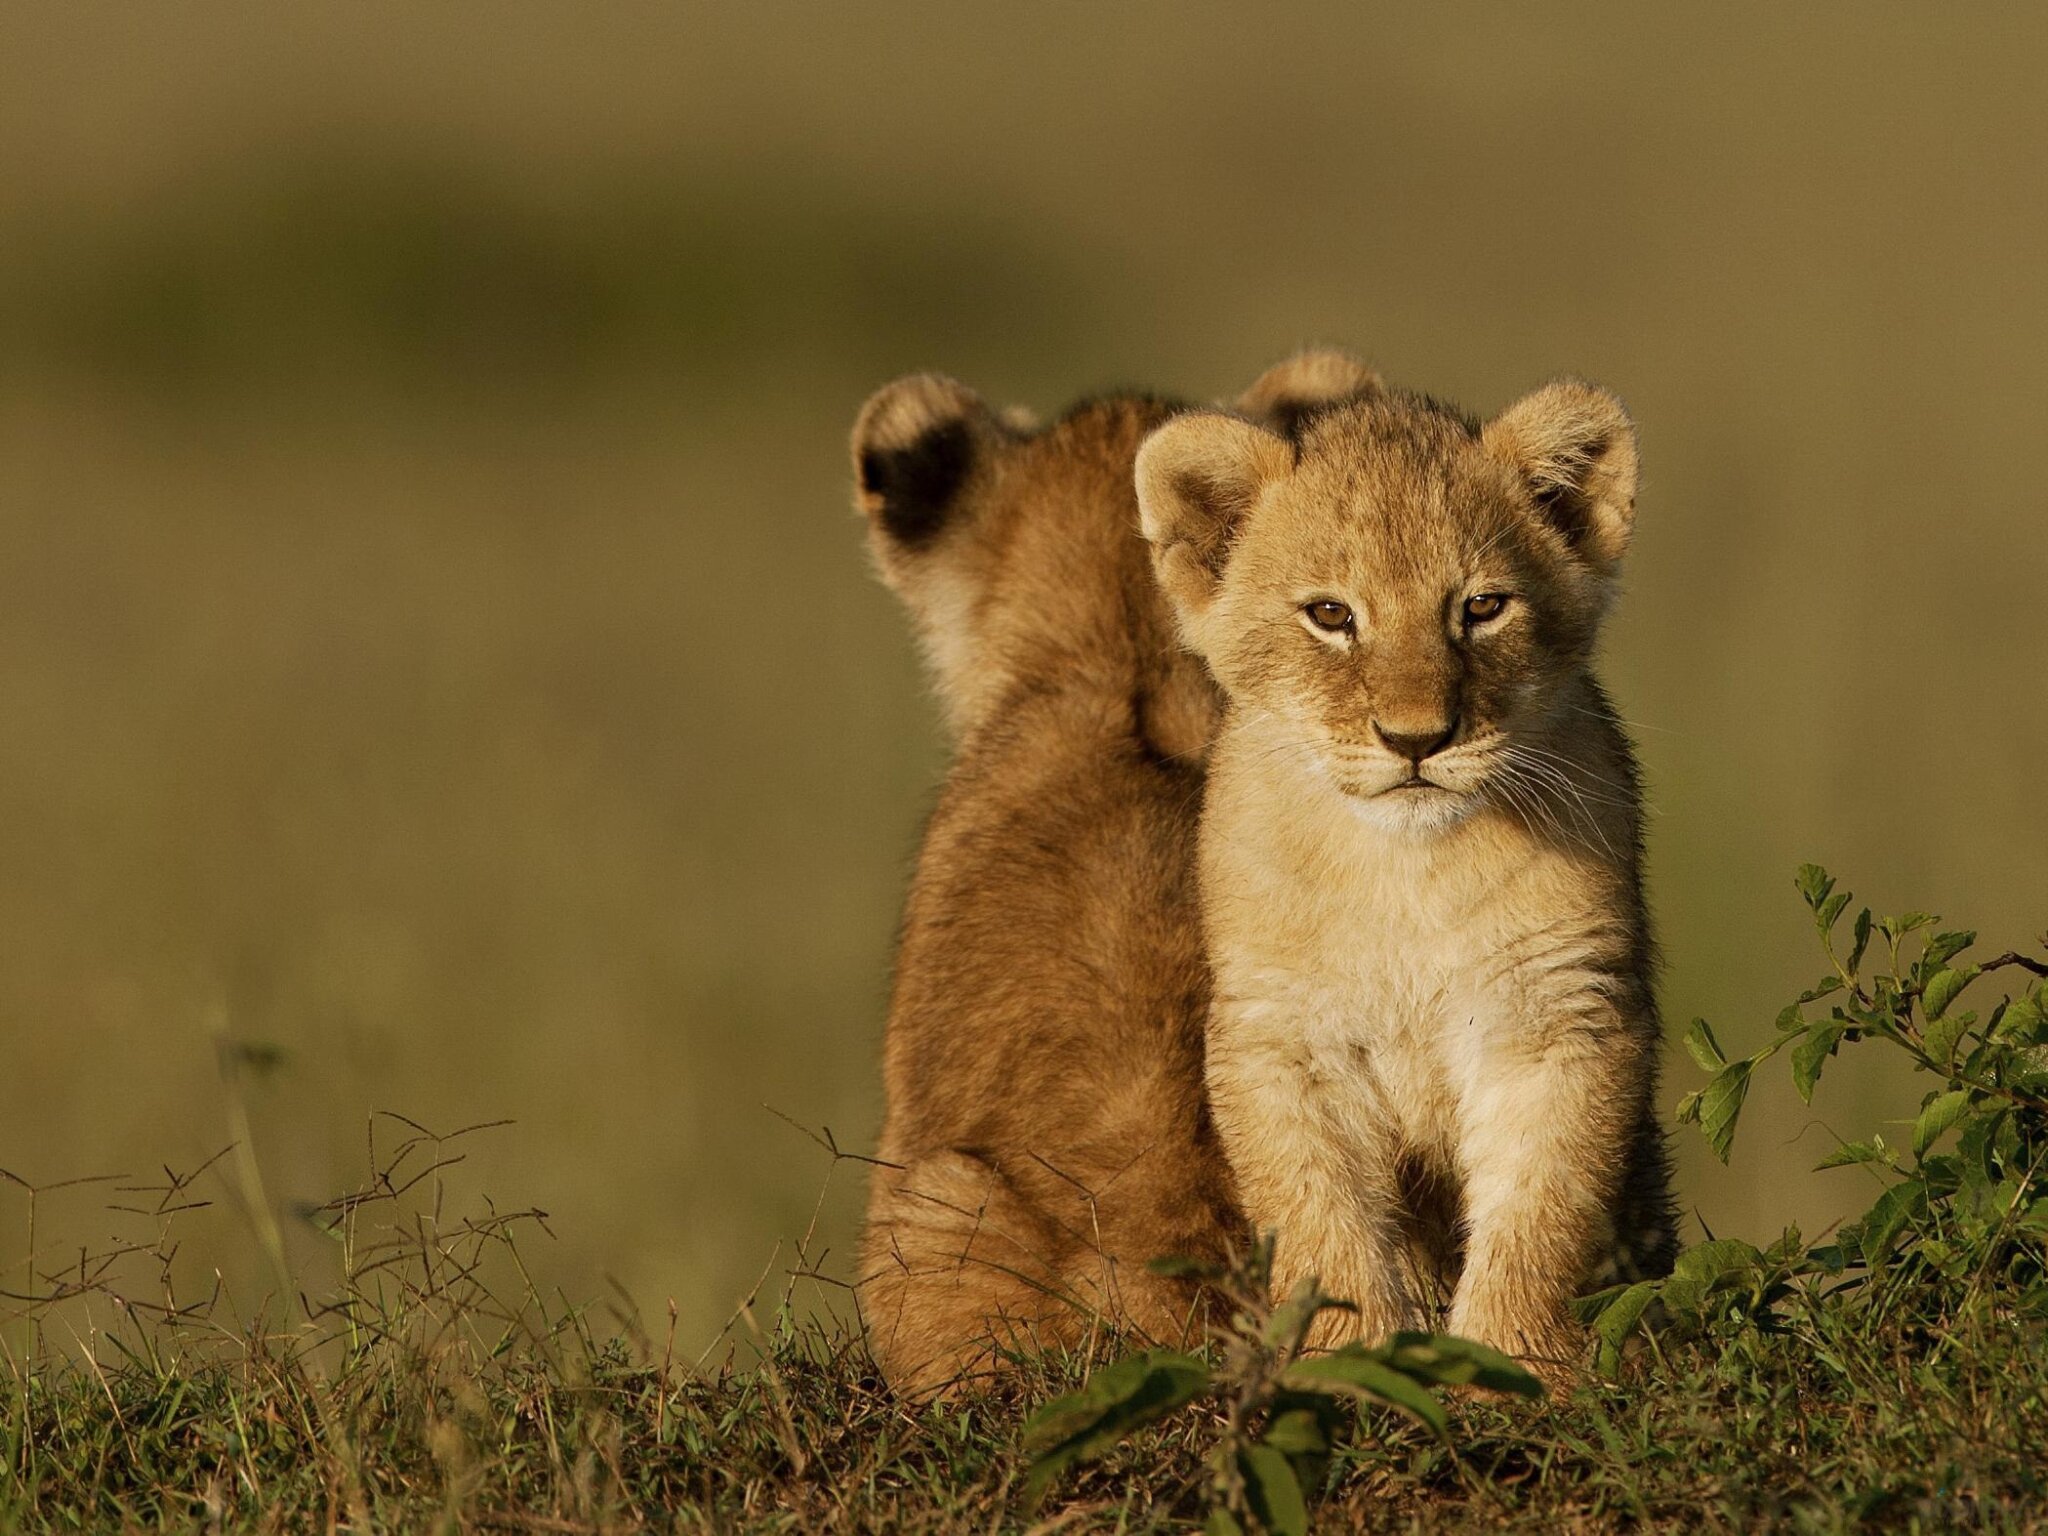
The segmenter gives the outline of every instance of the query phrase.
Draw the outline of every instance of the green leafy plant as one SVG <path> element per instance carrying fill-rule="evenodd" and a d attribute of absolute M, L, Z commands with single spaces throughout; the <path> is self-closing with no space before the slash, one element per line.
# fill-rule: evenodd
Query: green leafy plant
<path fill-rule="evenodd" d="M 1304 1343 L 1321 1313 L 1350 1308 L 1309 1279 L 1278 1303 L 1268 1295 L 1274 1240 L 1270 1233 L 1240 1261 L 1228 1266 L 1162 1259 L 1155 1270 L 1201 1278 L 1228 1308 L 1228 1319 L 1203 1355 L 1153 1348 L 1096 1370 L 1081 1389 L 1046 1404 L 1025 1424 L 1024 1443 L 1033 1456 L 1026 1494 L 1036 1500 L 1066 1470 L 1105 1454 L 1145 1427 L 1179 1413 L 1207 1413 L 1214 1426 L 1206 1467 L 1207 1530 L 1217 1536 L 1254 1529 L 1290 1536 L 1308 1530 L 1308 1503 L 1323 1485 L 1333 1451 L 1352 1435 L 1373 1429 L 1361 1411 L 1372 1406 L 1395 1409 L 1443 1441 L 1449 1438 L 1450 1419 L 1435 1390 L 1449 1385 L 1540 1397 L 1541 1384 L 1509 1358 L 1481 1345 L 1449 1336 L 1403 1333 L 1373 1348 L 1355 1342 L 1325 1353 L 1305 1354 Z"/>
<path fill-rule="evenodd" d="M 1809 1104 L 1827 1063 L 1845 1046 L 1882 1041 L 1931 1082 L 1919 1101 L 1905 1145 L 1894 1147 L 1880 1134 L 1841 1144 L 1819 1168 L 1861 1167 L 1882 1185 L 1870 1208 L 1823 1243 L 1808 1246 L 1794 1228 L 1767 1249 L 1734 1239 L 1711 1240 L 1684 1253 L 1670 1278 L 1611 1288 L 1581 1304 L 1599 1340 L 1599 1364 L 1612 1374 L 1624 1345 L 1648 1320 L 1676 1328 L 1785 1327 L 1795 1300 L 1810 1322 L 1817 1306 L 1912 1314 L 1925 1329 L 1944 1328 L 1971 1308 L 1991 1307 L 2011 1318 L 2048 1318 L 2048 981 L 2048 961 L 2012 952 L 1971 963 L 1972 931 L 1942 931 L 1928 912 L 1878 919 L 1865 907 L 1843 928 L 1852 899 L 1823 868 L 1808 864 L 1796 878 L 1828 959 L 1829 971 L 1779 1014 L 1771 1040 L 1745 1057 L 1730 1060 L 1706 1020 L 1695 1020 L 1684 1040 L 1692 1057 L 1712 1078 L 1678 1105 L 1679 1120 L 1698 1124 L 1715 1153 L 1726 1161 L 1756 1068 L 1775 1055 L 1788 1053 L 1795 1090 Z M 2037 979 L 1987 1004 L 1966 1007 L 1963 996 L 1983 977 L 2003 970 Z"/>

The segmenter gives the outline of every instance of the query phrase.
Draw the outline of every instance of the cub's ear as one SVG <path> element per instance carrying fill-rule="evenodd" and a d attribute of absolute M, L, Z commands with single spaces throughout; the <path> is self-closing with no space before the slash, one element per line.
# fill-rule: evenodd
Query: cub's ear
<path fill-rule="evenodd" d="M 1218 412 L 1192 412 L 1170 420 L 1147 438 L 1137 453 L 1135 475 L 1143 533 L 1151 545 L 1155 573 L 1187 626 L 1208 611 L 1240 526 L 1266 484 L 1290 470 L 1294 453 L 1287 441 L 1256 424 Z"/>
<path fill-rule="evenodd" d="M 1620 400 L 1610 392 L 1580 381 L 1564 380 L 1545 385 L 1511 405 L 1483 429 L 1482 442 L 1487 450 L 1522 476 L 1544 517 L 1601 577 L 1611 577 L 1619 565 L 1631 535 L 1638 484 L 1638 461 L 1634 428 Z"/>
<path fill-rule="evenodd" d="M 867 517 L 881 552 L 916 552 L 934 543 L 946 528 L 964 490 L 1005 428 L 977 393 L 947 376 L 928 373 L 906 376 L 883 387 L 868 399 L 857 417 L 851 440 L 857 507 Z"/>
<path fill-rule="evenodd" d="M 1381 375 L 1347 352 L 1326 348 L 1304 350 L 1266 370 L 1238 399 L 1237 408 L 1242 414 L 1267 425 L 1284 436 L 1291 436 L 1304 418 L 1323 405 L 1384 392 Z"/>

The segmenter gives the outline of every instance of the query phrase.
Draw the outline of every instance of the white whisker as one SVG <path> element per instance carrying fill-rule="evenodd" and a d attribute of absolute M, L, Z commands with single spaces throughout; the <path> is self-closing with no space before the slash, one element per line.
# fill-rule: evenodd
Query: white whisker
<path fill-rule="evenodd" d="M 1503 778 L 1526 792 L 1528 802 L 1540 809 L 1548 825 L 1562 838 L 1569 839 L 1558 813 L 1565 813 L 1598 843 L 1610 858 L 1618 857 L 1600 819 L 1579 787 L 1559 767 L 1529 755 L 1520 745 L 1511 745 L 1505 753 Z"/>

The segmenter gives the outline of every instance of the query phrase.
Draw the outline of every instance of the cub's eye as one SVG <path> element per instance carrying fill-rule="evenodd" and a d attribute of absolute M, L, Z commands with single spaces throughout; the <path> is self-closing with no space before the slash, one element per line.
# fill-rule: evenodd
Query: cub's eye
<path fill-rule="evenodd" d="M 1464 621 L 1469 625 L 1484 623 L 1498 617 L 1505 609 L 1510 599 L 1504 594 L 1480 594 L 1467 599 L 1463 606 Z"/>
<path fill-rule="evenodd" d="M 1320 629 L 1330 632 L 1340 632 L 1349 629 L 1354 621 L 1352 611 L 1346 604 L 1333 600 L 1316 600 L 1305 605 L 1304 611 L 1314 625 Z"/>

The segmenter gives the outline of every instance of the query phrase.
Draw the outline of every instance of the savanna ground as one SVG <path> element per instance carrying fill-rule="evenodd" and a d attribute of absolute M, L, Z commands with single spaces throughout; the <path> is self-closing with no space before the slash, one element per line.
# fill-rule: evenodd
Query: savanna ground
<path fill-rule="evenodd" d="M 290 1364 L 271 1349 L 202 1369 L 152 1354 L 10 1383 L 0 1523 L 9 1529 L 723 1531 L 1173 1530 L 1198 1525 L 1218 1415 L 1206 1412 L 1138 1439 L 1026 1510 L 1019 1428 L 1031 1403 L 1075 1384 L 1087 1360 L 1034 1363 L 1008 1392 L 918 1410 L 888 1397 L 854 1339 L 766 1317 L 763 1353 L 696 1372 L 621 1340 L 599 1339 L 566 1317 L 496 1345 L 505 1322 L 492 1313 L 465 1339 L 445 1316 L 428 1328 L 429 1341 L 376 1340 L 325 1374 Z M 1384 1410 L 1370 1413 L 1370 1433 L 1335 1457 L 1315 1529 L 2030 1530 L 2042 1524 L 2048 1385 L 2040 1337 L 1991 1326 L 1931 1358 L 1924 1339 L 1902 1326 L 1819 1340 L 1799 1334 L 1686 1346 L 1635 1367 L 1623 1385 L 1585 1388 L 1563 1404 L 1453 1404 L 1449 1445 Z"/>
<path fill-rule="evenodd" d="M 1582 1385 L 1549 1398 L 1499 1356 L 1421 1337 L 1305 1357 L 1299 1343 L 1326 1297 L 1266 1295 L 1262 1249 L 1234 1272 L 1213 1274 L 1227 1318 L 1198 1354 L 1133 1349 L 1107 1333 L 1055 1356 L 1018 1348 L 1001 1385 L 926 1404 L 896 1398 L 877 1377 L 855 1326 L 795 1305 L 799 1285 L 837 1284 L 807 1230 L 702 1357 L 678 1357 L 674 1311 L 651 1327 L 624 1301 L 576 1307 L 536 1286 L 520 1245 L 547 1228 L 539 1210 L 453 1209 L 446 1184 L 485 1125 L 439 1134 L 393 1115 L 371 1122 L 366 1183 L 302 1217 L 336 1246 L 341 1283 L 318 1297 L 295 1287 L 246 1133 L 201 1169 L 108 1191 L 132 1241 L 14 1265 L 0 1294 L 8 1394 L 0 1413 L 0 1519 L 13 1529 L 728 1531 L 1267 1530 L 1287 1536 L 1312 1529 L 2032 1530 L 2048 1518 L 2048 953 L 1973 956 L 1973 937 L 1919 913 L 1876 919 L 1811 865 L 1799 877 L 1829 964 L 1753 1051 L 1730 1059 L 1710 1025 L 1694 1023 L 1686 1046 L 1710 1078 L 1679 1109 L 1725 1157 L 1759 1066 L 1783 1054 L 1803 1100 L 1845 1046 L 1889 1050 L 1929 1083 L 1903 1137 L 1842 1140 L 1821 1166 L 1876 1181 L 1868 1210 L 1812 1243 L 1792 1229 L 1764 1248 L 1724 1235 L 1688 1248 L 1671 1279 L 1613 1287 L 1583 1304 L 1594 1344 Z M 252 1316 L 220 1285 L 181 1290 L 177 1230 L 217 1186 L 240 1207 L 277 1283 Z M 224 1038 L 220 1057 L 231 1091 L 255 1062 Z M 32 1211 L 77 1188 L 32 1191 Z"/>

